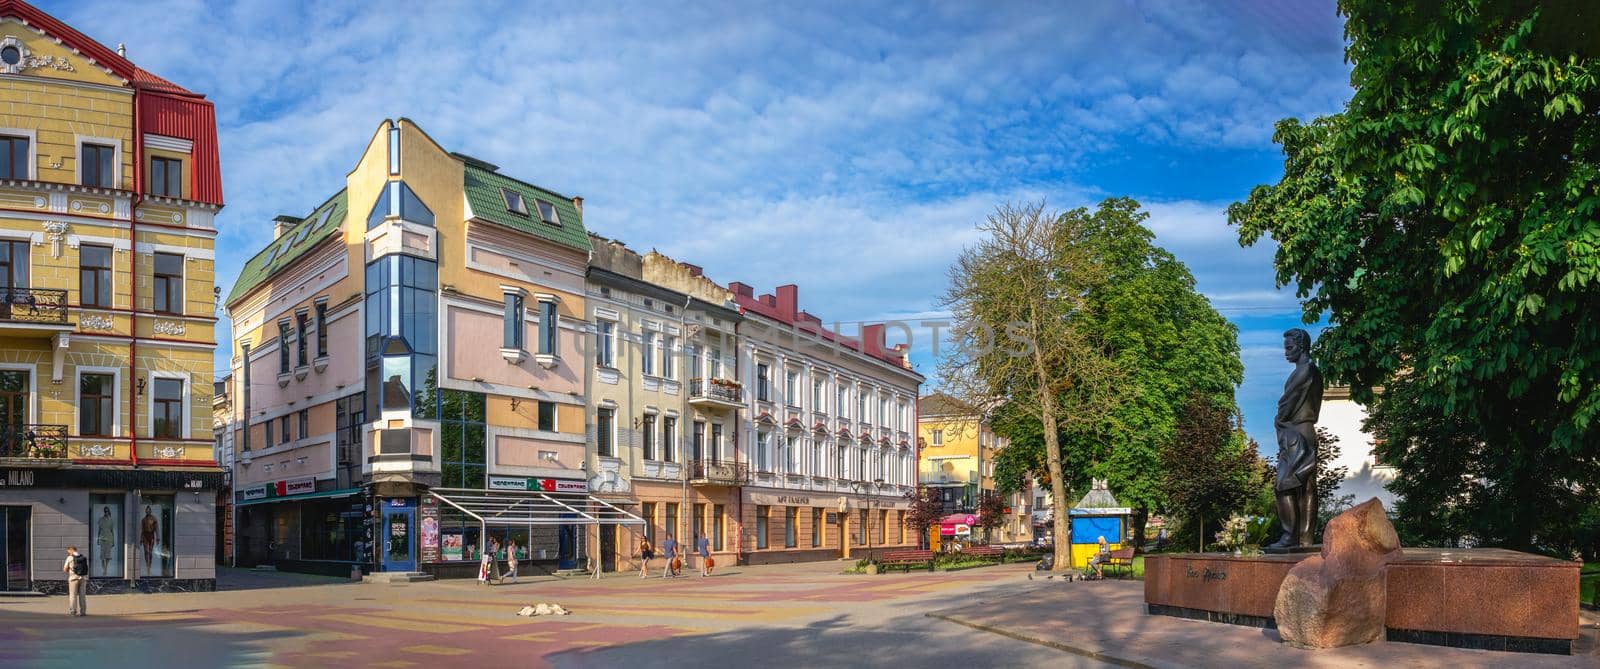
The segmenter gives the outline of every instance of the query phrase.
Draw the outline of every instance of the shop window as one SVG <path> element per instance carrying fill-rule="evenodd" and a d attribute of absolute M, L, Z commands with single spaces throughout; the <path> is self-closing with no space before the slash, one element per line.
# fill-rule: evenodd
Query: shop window
<path fill-rule="evenodd" d="M 114 400 L 115 384 L 114 374 L 84 373 L 79 378 L 79 436 L 111 436 L 113 431 L 115 404 Z"/>
<path fill-rule="evenodd" d="M 768 507 L 763 505 L 756 506 L 756 549 L 766 549 L 768 546 Z"/>
<path fill-rule="evenodd" d="M 785 507 L 785 548 L 796 548 L 797 512 L 797 507 Z"/>
<path fill-rule="evenodd" d="M 158 438 L 183 438 L 184 413 L 183 409 L 184 397 L 184 383 L 181 379 L 157 378 L 153 380 L 152 435 Z"/>
<path fill-rule="evenodd" d="M 136 564 L 136 575 L 141 577 L 170 578 L 174 576 L 175 568 L 174 533 L 175 511 L 174 495 L 141 495 L 135 525 L 137 529 Z"/>
<path fill-rule="evenodd" d="M 724 548 L 724 539 L 725 511 L 724 506 L 720 504 L 713 505 L 713 511 L 711 528 L 712 534 L 711 538 L 713 551 L 722 551 Z"/>
<path fill-rule="evenodd" d="M 90 494 L 91 542 L 88 553 L 90 561 L 89 572 L 90 577 L 119 578 L 125 577 L 124 494 Z"/>
<path fill-rule="evenodd" d="M 80 246 L 80 305 L 88 307 L 112 307 L 112 251 L 110 247 L 84 244 Z"/>

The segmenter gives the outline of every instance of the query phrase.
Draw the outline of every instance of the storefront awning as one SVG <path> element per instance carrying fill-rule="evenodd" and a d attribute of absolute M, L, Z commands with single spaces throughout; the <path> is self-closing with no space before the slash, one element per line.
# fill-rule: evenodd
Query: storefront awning
<path fill-rule="evenodd" d="M 427 493 L 441 503 L 487 526 L 568 525 L 645 525 L 644 519 L 590 494 L 531 491 L 500 491 L 473 489 L 434 488 Z"/>

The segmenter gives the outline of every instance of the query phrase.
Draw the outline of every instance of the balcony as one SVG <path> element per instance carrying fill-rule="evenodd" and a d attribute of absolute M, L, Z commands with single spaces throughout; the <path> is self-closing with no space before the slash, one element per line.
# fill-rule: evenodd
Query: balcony
<path fill-rule="evenodd" d="M 742 485 L 748 481 L 749 470 L 747 464 L 715 460 L 692 460 L 690 464 L 690 482 L 695 485 L 714 486 L 733 486 Z"/>
<path fill-rule="evenodd" d="M 0 288 L 0 325 L 11 324 L 21 324 L 55 326 L 66 326 L 68 322 L 67 291 L 58 289 L 15 288 Z"/>
<path fill-rule="evenodd" d="M 738 382 L 722 379 L 713 379 L 695 378 L 690 381 L 689 401 L 692 406 L 701 407 L 731 409 L 739 409 L 742 405 L 742 388 Z"/>
<path fill-rule="evenodd" d="M 68 459 L 67 436 L 68 429 L 66 425 L 27 424 L 0 428 L 0 459 L 54 460 L 63 461 Z"/>

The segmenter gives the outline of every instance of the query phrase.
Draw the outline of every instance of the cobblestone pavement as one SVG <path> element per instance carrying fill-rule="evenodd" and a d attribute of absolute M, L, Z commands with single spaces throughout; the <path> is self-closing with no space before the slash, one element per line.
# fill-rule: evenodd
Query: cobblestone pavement
<path fill-rule="evenodd" d="M 0 598 L 0 666 L 9 667 L 416 667 L 601 667 L 972 666 L 1100 667 L 1109 665 L 1056 649 L 925 617 L 927 611 L 950 608 L 1039 586 L 1024 578 L 1031 565 L 1007 565 L 955 572 L 865 575 L 841 575 L 839 562 L 738 568 L 706 578 L 648 579 L 619 575 L 599 580 L 546 578 L 490 588 L 469 580 L 395 585 L 357 584 L 319 577 L 228 572 L 219 578 L 221 592 L 90 597 L 88 618 L 65 617 L 66 598 Z M 520 607 L 539 602 L 558 603 L 573 611 L 571 616 L 526 618 L 513 615 Z"/>

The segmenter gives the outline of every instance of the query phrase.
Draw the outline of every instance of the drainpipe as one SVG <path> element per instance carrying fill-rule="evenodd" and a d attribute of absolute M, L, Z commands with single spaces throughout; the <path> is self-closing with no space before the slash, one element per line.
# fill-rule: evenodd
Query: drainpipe
<path fill-rule="evenodd" d="M 134 150 L 133 173 L 133 195 L 129 215 L 130 247 L 129 262 L 130 266 L 129 343 L 129 410 L 130 462 L 137 468 L 138 462 L 137 450 L 139 441 L 137 430 L 137 381 L 138 301 L 137 285 L 138 209 L 143 199 L 143 154 L 141 92 L 136 85 L 133 100 L 133 132 Z"/>

